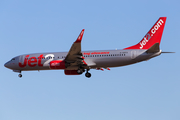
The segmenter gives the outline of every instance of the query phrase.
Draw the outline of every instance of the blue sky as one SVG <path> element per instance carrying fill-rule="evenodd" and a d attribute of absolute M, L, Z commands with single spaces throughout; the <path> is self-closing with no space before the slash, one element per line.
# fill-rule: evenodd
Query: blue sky
<path fill-rule="evenodd" d="M 180 56 L 179 51 L 180 37 L 179 33 L 180 9 L 178 0 L 153 0 L 149 1 L 141 0 L 129 0 L 125 1 L 113 0 L 93 0 L 89 1 L 79 0 L 56 0 L 52 1 L 36 0 L 27 1 L 21 0 L 1 0 L 0 3 L 0 50 L 1 57 L 0 61 L 1 65 L 0 70 L 1 74 L 0 79 L 0 120 L 94 120 L 149 120 L 180 120 L 180 86 L 179 62 Z M 45 52 L 53 52 L 68 51 L 82 29 L 85 29 L 82 44 L 82 50 L 121 49 L 138 43 L 157 20 L 160 16 L 166 16 L 167 20 L 162 39 L 161 48 L 164 51 L 173 51 L 177 53 L 173 54 L 163 54 L 151 60 L 128 66 L 116 68 L 112 68 L 111 71 L 104 71 L 91 70 L 92 76 L 89 80 L 84 75 L 78 76 L 65 76 L 63 71 L 59 70 L 55 71 L 41 71 L 23 72 L 23 77 L 20 79 L 17 74 L 4 67 L 4 63 L 15 56 L 28 53 Z"/>

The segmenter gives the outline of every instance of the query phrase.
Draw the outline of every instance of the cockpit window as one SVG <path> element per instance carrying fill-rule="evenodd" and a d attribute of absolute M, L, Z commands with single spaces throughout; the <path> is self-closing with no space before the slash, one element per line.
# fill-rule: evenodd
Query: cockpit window
<path fill-rule="evenodd" d="M 11 61 L 14 61 L 15 59 L 16 58 L 12 58 Z"/>

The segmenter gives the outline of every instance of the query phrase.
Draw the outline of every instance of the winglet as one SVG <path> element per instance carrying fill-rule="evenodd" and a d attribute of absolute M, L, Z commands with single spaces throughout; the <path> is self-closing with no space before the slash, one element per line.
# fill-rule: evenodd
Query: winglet
<path fill-rule="evenodd" d="M 80 43 L 82 39 L 84 32 L 84 28 L 79 35 L 76 41 L 74 42 L 76 43 Z"/>

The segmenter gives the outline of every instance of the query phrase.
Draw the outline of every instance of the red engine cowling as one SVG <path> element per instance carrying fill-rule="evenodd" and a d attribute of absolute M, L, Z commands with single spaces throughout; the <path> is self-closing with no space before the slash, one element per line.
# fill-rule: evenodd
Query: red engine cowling
<path fill-rule="evenodd" d="M 64 70 L 65 75 L 81 75 L 77 73 L 77 70 Z"/>
<path fill-rule="evenodd" d="M 53 60 L 55 61 L 51 61 L 50 64 L 50 68 L 53 69 L 65 69 L 66 68 L 65 65 L 65 61 L 59 60 Z"/>

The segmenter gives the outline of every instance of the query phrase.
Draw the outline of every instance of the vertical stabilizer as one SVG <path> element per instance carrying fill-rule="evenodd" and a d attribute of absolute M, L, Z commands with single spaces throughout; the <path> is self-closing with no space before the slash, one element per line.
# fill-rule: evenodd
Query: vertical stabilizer
<path fill-rule="evenodd" d="M 160 17 L 158 20 L 149 31 L 143 38 L 139 43 L 133 46 L 126 48 L 124 49 L 148 49 L 156 43 L 158 43 L 160 46 L 161 39 L 163 32 L 166 20 L 166 17 Z"/>

